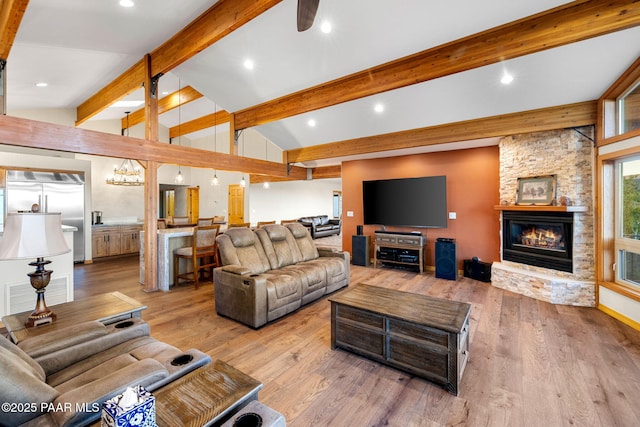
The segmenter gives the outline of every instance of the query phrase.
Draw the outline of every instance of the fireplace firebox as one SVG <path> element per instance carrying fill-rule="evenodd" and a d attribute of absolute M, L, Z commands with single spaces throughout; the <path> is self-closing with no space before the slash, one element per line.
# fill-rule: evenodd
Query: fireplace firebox
<path fill-rule="evenodd" d="M 503 260 L 510 261 L 567 272 L 573 272 L 572 240 L 573 234 L 573 213 L 569 212 L 503 211 Z"/>

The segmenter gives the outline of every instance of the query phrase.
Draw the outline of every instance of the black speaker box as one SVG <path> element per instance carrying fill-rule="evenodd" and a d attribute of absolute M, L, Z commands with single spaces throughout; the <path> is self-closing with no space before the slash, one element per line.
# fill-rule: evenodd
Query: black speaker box
<path fill-rule="evenodd" d="M 435 274 L 436 278 L 441 278 L 451 280 L 455 280 L 457 277 L 457 257 L 455 240 L 452 239 L 438 238 L 435 243 L 435 268 L 436 272 Z"/>
<path fill-rule="evenodd" d="M 464 276 L 472 279 L 484 282 L 491 282 L 491 264 L 485 262 L 468 259 L 463 261 L 464 267 Z"/>
<path fill-rule="evenodd" d="M 352 264 L 362 266 L 370 266 L 370 254 L 369 235 L 352 235 Z"/>

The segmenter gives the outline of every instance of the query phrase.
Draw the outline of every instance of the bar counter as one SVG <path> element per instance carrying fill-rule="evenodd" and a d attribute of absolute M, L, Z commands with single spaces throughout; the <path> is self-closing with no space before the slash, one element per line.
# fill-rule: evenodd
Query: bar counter
<path fill-rule="evenodd" d="M 157 273 L 158 274 L 157 285 L 159 290 L 168 291 L 173 282 L 173 251 L 178 248 L 191 246 L 194 231 L 194 227 L 157 229 L 158 238 L 157 243 L 158 258 Z M 144 231 L 140 231 L 140 238 L 141 245 L 140 250 L 140 275 L 139 282 L 144 285 L 145 270 L 144 259 L 145 250 L 144 245 Z"/>

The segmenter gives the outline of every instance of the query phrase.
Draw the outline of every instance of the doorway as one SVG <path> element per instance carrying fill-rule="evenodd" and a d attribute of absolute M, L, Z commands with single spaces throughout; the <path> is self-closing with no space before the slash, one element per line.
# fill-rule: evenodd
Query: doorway
<path fill-rule="evenodd" d="M 244 187 L 239 184 L 232 184 L 228 186 L 228 224 L 234 224 L 243 223 L 245 222 L 244 215 Z"/>
<path fill-rule="evenodd" d="M 340 191 L 334 190 L 333 193 L 333 217 L 336 218 L 341 218 L 342 214 L 342 192 Z"/>

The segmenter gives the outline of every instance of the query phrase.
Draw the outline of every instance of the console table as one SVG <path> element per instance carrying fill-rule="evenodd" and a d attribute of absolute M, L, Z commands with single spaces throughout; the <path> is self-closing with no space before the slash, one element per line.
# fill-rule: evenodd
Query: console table
<path fill-rule="evenodd" d="M 93 296 L 70 302 L 54 305 L 48 307 L 58 316 L 55 322 L 33 327 L 26 327 L 25 322 L 32 310 L 3 317 L 2 321 L 13 342 L 17 344 L 26 338 L 43 334 L 87 321 L 97 320 L 105 324 L 115 323 L 127 318 L 136 317 L 141 317 L 141 311 L 148 308 L 136 300 L 118 292 L 112 292 Z"/>
<path fill-rule="evenodd" d="M 469 355 L 469 323 L 471 306 L 469 304 L 364 284 L 359 284 L 330 298 L 331 306 L 331 349 L 339 347 L 368 358 L 408 372 L 439 384 L 452 394 L 458 395 L 459 386 Z"/>
<path fill-rule="evenodd" d="M 401 265 L 418 267 L 421 274 L 424 270 L 425 250 L 426 239 L 422 234 L 410 233 L 386 233 L 376 232 L 375 237 L 374 268 L 376 268 L 379 262 Z"/>

